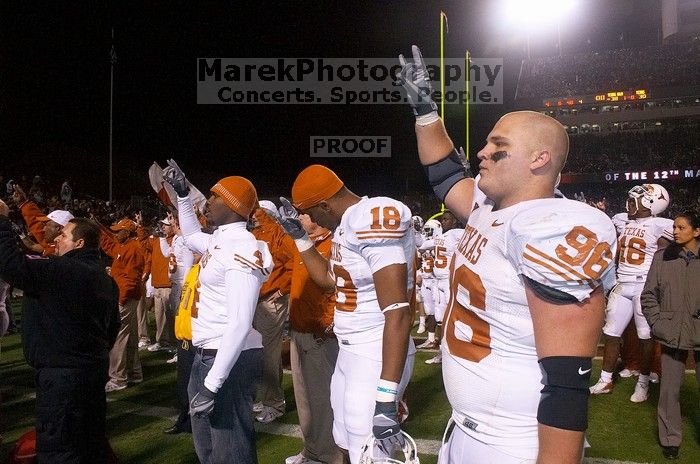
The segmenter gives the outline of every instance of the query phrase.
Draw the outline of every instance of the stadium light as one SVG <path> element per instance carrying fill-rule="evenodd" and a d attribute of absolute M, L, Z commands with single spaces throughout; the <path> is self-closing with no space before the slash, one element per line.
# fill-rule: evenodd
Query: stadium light
<path fill-rule="evenodd" d="M 577 3 L 577 0 L 503 0 L 501 5 L 502 9 L 501 14 L 508 26 L 519 30 L 526 36 L 527 46 L 527 57 L 530 58 L 530 38 L 533 32 L 541 30 L 546 27 L 556 26 L 557 30 L 557 37 L 559 53 L 562 54 L 561 37 L 561 22 L 563 18 L 573 10 Z"/>
<path fill-rule="evenodd" d="M 518 24 L 524 29 L 531 29 L 540 26 L 544 23 L 551 23 L 560 19 L 567 13 L 572 10 L 577 0 L 505 0 L 503 4 L 506 19 L 511 23 Z"/>

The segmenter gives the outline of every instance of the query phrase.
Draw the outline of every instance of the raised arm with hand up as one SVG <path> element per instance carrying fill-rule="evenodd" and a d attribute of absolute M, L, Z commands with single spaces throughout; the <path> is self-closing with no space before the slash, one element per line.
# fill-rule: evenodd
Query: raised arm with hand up
<path fill-rule="evenodd" d="M 419 48 L 415 45 L 412 46 L 413 61 L 406 61 L 405 57 L 401 53 L 399 56 L 399 61 L 402 66 L 397 78 L 406 91 L 409 104 L 410 104 L 416 117 L 416 123 L 422 126 L 431 124 L 438 120 L 437 105 L 432 98 L 432 87 L 429 74 L 424 62 Z"/>
<path fill-rule="evenodd" d="M 167 162 L 168 166 L 163 169 L 163 177 L 173 188 L 179 197 L 183 198 L 188 196 L 190 189 L 185 174 L 175 161 L 174 159 L 169 159 Z"/>

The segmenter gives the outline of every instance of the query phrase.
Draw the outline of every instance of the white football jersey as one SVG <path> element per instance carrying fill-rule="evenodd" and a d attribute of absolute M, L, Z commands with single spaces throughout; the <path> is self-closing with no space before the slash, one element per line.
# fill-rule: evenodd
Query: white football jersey
<path fill-rule="evenodd" d="M 619 213 L 613 216 L 611 219 L 616 229 L 617 234 L 620 235 L 627 224 L 630 220 L 628 217 L 628 213 L 624 212 L 623 213 Z"/>
<path fill-rule="evenodd" d="M 435 279 L 434 278 L 433 272 L 434 268 L 434 259 L 431 252 L 423 252 L 421 259 L 421 265 L 420 274 L 423 281 Z"/>
<path fill-rule="evenodd" d="M 453 410 L 453 417 L 460 428 L 482 442 L 494 445 L 529 448 L 537 446 L 537 412 L 542 386 L 542 374 L 538 363 L 532 322 L 526 296 L 523 275 L 542 284 L 574 296 L 579 302 L 586 299 L 599 284 L 610 288 L 614 283 L 614 259 L 616 240 L 614 226 L 604 213 L 581 202 L 553 198 L 527 201 L 493 212 L 493 203 L 486 199 L 471 213 L 463 236 L 458 243 L 451 268 L 450 300 L 445 320 L 443 351 L 443 375 L 447 395 Z"/>
<path fill-rule="evenodd" d="M 347 345 L 364 344 L 382 340 L 385 317 L 378 303 L 372 274 L 385 267 L 394 264 L 408 264 L 408 278 L 406 284 L 408 302 L 414 287 L 415 254 L 416 250 L 412 228 L 411 212 L 407 206 L 396 200 L 385 197 L 363 198 L 360 202 L 347 209 L 334 233 L 329 263 L 336 285 L 336 302 L 334 320 L 334 330 L 341 344 Z"/>
<path fill-rule="evenodd" d="M 420 231 L 415 231 L 415 229 L 413 233 L 414 235 L 414 240 L 416 247 L 420 247 L 425 239 Z"/>
<path fill-rule="evenodd" d="M 464 229 L 455 228 L 438 235 L 434 240 L 434 266 L 433 273 L 438 280 L 448 280 L 450 273 L 450 265 L 457 245 L 464 233 Z"/>
<path fill-rule="evenodd" d="M 195 303 L 192 314 L 192 344 L 198 347 L 219 349 L 222 342 L 222 336 L 230 320 L 229 310 L 228 287 L 226 283 L 226 276 L 229 271 L 233 270 L 256 277 L 261 285 L 267 280 L 273 267 L 273 261 L 267 243 L 258 240 L 239 223 L 222 225 L 209 237 L 209 244 L 200 261 L 200 269 Z M 244 349 L 260 346 L 260 334 L 250 326 Z"/>
<path fill-rule="evenodd" d="M 658 248 L 658 242 L 661 237 L 673 242 L 673 223 L 671 219 L 656 217 L 648 217 L 636 219 L 628 219 L 622 230 L 618 232 L 618 258 L 617 271 L 618 281 L 625 282 L 645 281 L 654 255 Z"/>

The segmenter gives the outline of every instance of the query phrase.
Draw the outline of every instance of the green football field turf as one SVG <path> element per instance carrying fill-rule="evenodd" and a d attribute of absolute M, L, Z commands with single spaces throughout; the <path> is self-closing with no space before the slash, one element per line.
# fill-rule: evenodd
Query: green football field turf
<path fill-rule="evenodd" d="M 185 434 L 173 436 L 162 433 L 175 415 L 175 366 L 165 363 L 168 354 L 140 351 L 145 379 L 143 383 L 108 395 L 108 434 L 110 442 L 122 463 L 184 464 L 197 462 L 190 436 Z M 646 403 L 636 404 L 629 402 L 636 381 L 632 379 L 618 379 L 612 394 L 591 398 L 588 437 L 591 447 L 585 456 L 606 460 L 590 459 L 586 462 L 612 463 L 616 460 L 637 463 L 665 462 L 660 452 L 656 436 L 656 406 L 659 385 L 652 385 L 650 398 Z M 3 400 L 0 418 L 0 431 L 4 438 L 0 451 L 0 462 L 4 461 L 11 448 L 20 435 L 33 427 L 33 371 L 24 363 L 19 335 L 13 335 L 1 339 L 0 378 Z M 434 353 L 419 352 L 416 358 L 414 374 L 407 393 L 410 415 L 404 427 L 415 439 L 440 440 L 450 411 L 443 389 L 440 367 L 423 363 Z M 259 433 L 257 444 L 260 464 L 283 463 L 286 457 L 297 453 L 301 448 L 301 439 L 294 436 L 294 425 L 297 421 L 290 375 L 284 374 L 284 383 L 288 413 L 268 428 L 271 433 Z M 684 435 L 680 463 L 700 463 L 700 395 L 693 375 L 687 375 L 681 394 L 682 409 L 684 418 Z M 436 456 L 421 454 L 421 464 L 436 463 Z M 593 378 L 597 379 L 601 362 L 595 361 Z"/>

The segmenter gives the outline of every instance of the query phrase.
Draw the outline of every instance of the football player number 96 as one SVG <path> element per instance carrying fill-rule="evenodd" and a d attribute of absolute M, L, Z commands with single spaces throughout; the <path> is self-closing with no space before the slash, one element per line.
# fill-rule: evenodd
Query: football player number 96
<path fill-rule="evenodd" d="M 474 309 L 486 311 L 485 289 L 481 279 L 474 271 L 463 265 L 455 270 L 451 287 L 451 299 L 452 303 L 445 335 L 447 339 L 450 353 L 458 357 L 475 362 L 479 362 L 491 353 L 490 325 L 474 312 L 461 304 L 458 297 L 458 293 L 461 288 L 467 291 L 469 299 L 468 304 Z M 456 333 L 456 329 L 463 333 L 459 338 Z M 467 335 L 471 341 L 466 340 Z"/>
<path fill-rule="evenodd" d="M 450 311 L 446 328 L 446 336 L 451 354 L 470 361 L 479 362 L 491 353 L 491 346 L 490 327 L 487 322 L 480 318 L 475 310 L 486 311 L 486 300 L 485 289 L 481 279 L 474 271 L 463 265 L 456 269 L 453 278 Z M 565 245 L 560 243 L 555 249 L 555 253 L 560 260 L 571 266 L 580 266 L 584 274 L 591 279 L 598 279 L 612 261 L 612 253 L 607 242 L 598 242 L 597 234 L 582 226 L 577 226 L 564 236 Z M 468 294 L 470 308 L 463 307 L 458 298 L 459 288 L 465 289 Z M 459 331 L 461 336 L 457 337 L 456 331 Z"/>
<path fill-rule="evenodd" d="M 591 279 L 598 279 L 602 273 L 606 270 L 613 257 L 608 242 L 598 242 L 598 238 L 595 233 L 583 226 L 576 226 L 564 237 L 567 246 L 560 244 L 555 248 L 555 252 L 558 258 L 571 266 L 581 266 L 584 274 Z"/>

